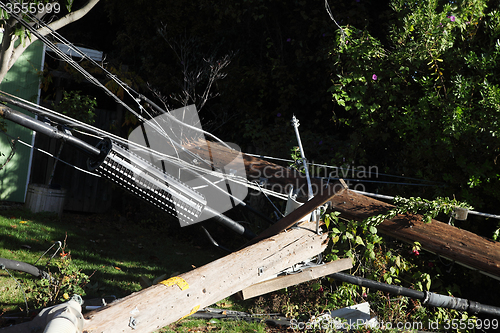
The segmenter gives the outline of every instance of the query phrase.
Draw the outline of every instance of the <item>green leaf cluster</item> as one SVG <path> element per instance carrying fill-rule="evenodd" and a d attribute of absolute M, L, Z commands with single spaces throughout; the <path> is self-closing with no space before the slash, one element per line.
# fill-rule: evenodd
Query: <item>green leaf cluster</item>
<path fill-rule="evenodd" d="M 497 64 L 500 56 L 500 12 L 494 1 L 478 0 L 451 2 L 438 1 L 412 2 L 393 0 L 390 5 L 392 9 L 388 23 L 388 34 L 382 38 L 375 38 L 370 30 L 347 26 L 343 29 L 348 38 L 338 31 L 336 46 L 331 48 L 332 84 L 329 90 L 337 105 L 333 120 L 351 132 L 351 140 L 360 142 L 360 148 L 350 152 L 352 159 L 369 161 L 384 165 L 393 172 L 445 182 L 446 188 L 436 190 L 436 194 L 455 195 L 477 206 L 498 202 L 500 195 L 498 184 L 500 179 L 497 161 L 500 151 L 499 129 L 500 107 L 500 72 Z"/>
<path fill-rule="evenodd" d="M 64 302 L 74 295 L 78 295 L 82 296 L 86 295 L 85 288 L 90 281 L 90 277 L 84 273 L 72 262 L 71 258 L 68 255 L 52 261 L 47 269 L 49 274 L 49 278 L 43 278 L 36 281 L 31 291 L 32 298 L 38 307 L 45 307 Z"/>
<path fill-rule="evenodd" d="M 376 226 L 368 221 L 354 221 L 341 218 L 339 212 L 331 212 L 323 217 L 330 235 L 330 245 L 325 252 L 327 261 L 347 257 L 353 259 L 353 268 L 351 274 L 385 283 L 408 287 L 420 291 L 430 291 L 443 294 L 450 294 L 460 295 L 460 288 L 447 279 L 452 268 L 445 272 L 438 264 L 443 262 L 421 252 L 421 245 L 418 241 L 410 245 L 405 245 L 378 235 Z M 369 301 L 372 309 L 377 315 L 379 321 L 390 322 L 437 322 L 442 323 L 447 320 L 469 319 L 468 315 L 455 310 L 440 308 L 428 308 L 422 305 L 420 301 L 400 296 L 390 295 L 383 292 L 346 283 L 338 283 L 333 277 L 322 283 L 326 291 L 325 296 L 328 300 L 328 307 L 336 308 L 354 305 L 362 302 Z M 442 203 L 456 203 L 449 200 L 443 199 L 427 205 L 417 199 L 407 200 L 398 199 L 404 202 L 405 209 L 431 209 Z"/>
<path fill-rule="evenodd" d="M 95 109 L 97 105 L 96 97 L 86 96 L 88 95 L 82 95 L 80 91 L 74 91 L 68 92 L 64 91 L 62 100 L 56 105 L 54 105 L 54 109 L 59 112 L 64 114 L 70 117 L 84 122 L 88 124 L 93 124 L 95 120 Z"/>
<path fill-rule="evenodd" d="M 397 195 L 394 200 L 396 207 L 383 214 L 369 217 L 366 221 L 369 225 L 376 226 L 383 222 L 385 220 L 394 218 L 396 215 L 409 213 L 422 215 L 422 219 L 425 223 L 429 223 L 441 213 L 443 213 L 454 218 L 454 212 L 456 208 L 464 208 L 471 211 L 474 208 L 465 202 L 461 202 L 454 199 L 439 197 L 433 200 L 430 200 L 418 197 L 405 198 Z"/>

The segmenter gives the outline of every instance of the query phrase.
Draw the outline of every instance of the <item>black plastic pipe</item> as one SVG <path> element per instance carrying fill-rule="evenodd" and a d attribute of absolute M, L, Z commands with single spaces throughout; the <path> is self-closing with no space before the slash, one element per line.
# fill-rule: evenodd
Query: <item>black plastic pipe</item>
<path fill-rule="evenodd" d="M 27 263 L 14 260 L 4 259 L 6 258 L 0 258 L 0 266 L 3 269 L 13 270 L 27 273 L 32 275 L 36 277 L 40 277 L 41 276 L 45 277 L 46 273 L 38 268 L 32 265 L 28 264 Z"/>
<path fill-rule="evenodd" d="M 71 135 L 65 133 L 52 126 L 10 108 L 4 105 L 0 105 L 0 116 L 22 126 L 55 139 L 61 140 L 93 156 L 98 156 L 101 154 L 101 150 Z"/>
<path fill-rule="evenodd" d="M 470 313 L 474 314 L 482 313 L 500 317 L 500 308 L 483 304 L 465 299 L 437 294 L 426 291 L 419 291 L 403 287 L 387 284 L 343 273 L 334 273 L 328 276 L 330 277 L 345 282 L 379 290 L 393 294 L 400 295 L 422 300 L 422 305 L 447 308 L 470 312 Z"/>
<path fill-rule="evenodd" d="M 345 282 L 382 291 L 397 295 L 401 295 L 417 299 L 425 299 L 425 292 L 411 289 L 403 287 L 392 285 L 387 284 L 348 274 L 342 273 L 334 273 L 328 276 L 344 282 Z"/>

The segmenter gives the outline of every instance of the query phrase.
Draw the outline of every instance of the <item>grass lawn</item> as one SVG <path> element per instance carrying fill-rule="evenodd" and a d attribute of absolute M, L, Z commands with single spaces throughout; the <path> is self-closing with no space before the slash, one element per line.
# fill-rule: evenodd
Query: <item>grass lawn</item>
<path fill-rule="evenodd" d="M 0 257 L 8 259 L 23 261 L 32 264 L 56 241 L 66 242 L 65 252 L 70 254 L 73 263 L 86 274 L 91 276 L 87 297 L 100 297 L 114 295 L 119 298 L 142 289 L 138 278 L 145 277 L 152 280 L 164 274 L 168 277 L 177 275 L 210 262 L 225 254 L 207 243 L 202 234 L 192 227 L 181 228 L 165 215 L 154 212 L 146 213 L 143 219 L 130 220 L 117 214 L 86 215 L 65 213 L 60 219 L 57 215 L 44 213 L 34 214 L 26 210 L 21 206 L 7 206 L 0 210 Z M 195 320 L 184 320 L 164 328 L 161 332 L 186 332 L 222 330 L 226 332 L 264 332 L 265 325 L 234 322 L 223 324 L 217 321 Z M 15 311 L 25 311 L 23 296 L 16 283 L 5 271 L 0 271 L 0 314 Z M 11 272 L 22 285 L 25 290 L 29 290 L 34 279 L 25 273 Z M 53 249 L 35 265 L 41 268 L 53 253 Z M 37 305 L 33 300 L 33 296 L 28 292 L 29 307 L 32 311 Z"/>

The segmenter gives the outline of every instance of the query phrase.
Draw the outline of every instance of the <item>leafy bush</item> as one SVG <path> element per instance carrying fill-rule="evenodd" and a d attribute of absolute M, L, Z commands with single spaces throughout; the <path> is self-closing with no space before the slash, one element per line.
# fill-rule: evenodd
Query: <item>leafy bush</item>
<path fill-rule="evenodd" d="M 373 217 L 363 221 L 355 221 L 342 219 L 336 211 L 325 216 L 325 222 L 330 232 L 331 242 L 326 252 L 326 261 L 336 260 L 343 257 L 350 257 L 353 261 L 353 274 L 384 283 L 400 285 L 420 291 L 431 291 L 447 295 L 460 294 L 460 290 L 457 284 L 447 278 L 447 274 L 440 269 L 436 263 L 441 258 L 432 256 L 426 256 L 421 253 L 421 243 L 415 242 L 411 245 L 405 245 L 393 240 L 384 238 L 378 235 L 376 226 L 384 219 L 393 217 L 397 214 L 408 212 L 422 212 L 430 217 L 435 217 L 438 212 L 448 212 L 451 207 L 468 205 L 451 200 L 442 198 L 432 201 L 415 198 L 405 200 L 398 198 L 397 203 L 400 205 L 386 214 Z M 452 320 L 475 320 L 475 317 L 469 317 L 467 313 L 451 309 L 439 308 L 429 308 L 422 306 L 420 300 L 410 299 L 403 296 L 392 296 L 376 290 L 371 291 L 364 287 L 343 283 L 336 283 L 334 279 L 329 278 L 324 284 L 325 295 L 328 299 L 328 306 L 335 308 L 345 307 L 367 301 L 371 304 L 379 322 L 392 323 L 398 322 L 402 323 L 421 322 L 426 324 L 433 323 L 439 323 L 439 327 Z"/>
<path fill-rule="evenodd" d="M 497 159 L 500 154 L 499 124 L 500 108 L 500 83 L 497 63 L 500 56 L 500 43 L 497 38 L 500 27 L 500 13 L 494 5 L 494 1 L 477 0 L 455 3 L 443 3 L 439 1 L 412 2 L 393 0 L 389 34 L 384 40 L 373 37 L 368 30 L 346 27 L 337 35 L 337 42 L 331 52 L 333 83 L 329 90 L 337 104 L 334 119 L 337 124 L 351 130 L 350 140 L 358 144 L 355 149 L 345 153 L 353 160 L 387 166 L 390 172 L 445 182 L 447 187 L 435 189 L 435 194 L 449 196 L 454 194 L 478 207 L 496 207 L 500 197 Z"/>
<path fill-rule="evenodd" d="M 69 92 L 63 91 L 63 97 L 59 104 L 55 105 L 54 108 L 57 111 L 66 115 L 70 117 L 84 122 L 88 124 L 94 124 L 95 110 L 97 103 L 95 97 L 91 97 L 86 95 L 81 95 L 81 91 L 73 91 Z"/>
<path fill-rule="evenodd" d="M 37 307 L 46 307 L 67 301 L 72 295 L 76 294 L 81 296 L 85 296 L 85 287 L 90 281 L 90 277 L 81 271 L 72 261 L 69 253 L 63 251 L 60 257 L 50 262 L 52 263 L 45 268 L 49 274 L 49 278 L 37 279 L 31 291 L 31 295 Z"/>

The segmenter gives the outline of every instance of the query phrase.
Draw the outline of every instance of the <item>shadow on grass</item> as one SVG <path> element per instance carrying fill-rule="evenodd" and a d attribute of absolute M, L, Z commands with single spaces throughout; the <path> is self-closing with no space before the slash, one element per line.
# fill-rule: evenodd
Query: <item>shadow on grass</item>
<path fill-rule="evenodd" d="M 70 253 L 73 263 L 85 273 L 91 276 L 92 293 L 87 296 L 98 297 L 109 295 L 123 297 L 141 289 L 139 278 L 143 275 L 151 280 L 164 274 L 168 277 L 177 275 L 201 266 L 221 257 L 225 254 L 206 243 L 196 225 L 180 229 L 177 221 L 160 214 L 149 214 L 142 219 L 130 220 L 117 214 L 87 215 L 64 213 L 60 219 L 57 215 L 44 213 L 34 214 L 22 208 L 0 211 L 0 257 L 32 263 L 56 241 L 66 242 L 65 251 Z M 36 265 L 41 268 L 53 252 L 53 249 Z M 22 296 L 18 295 L 21 303 Z"/>

